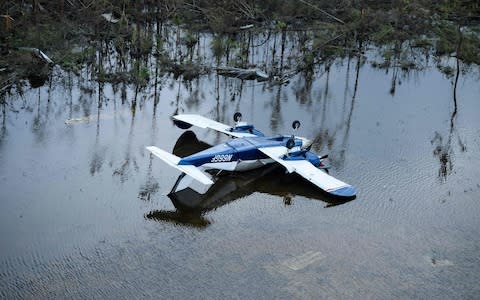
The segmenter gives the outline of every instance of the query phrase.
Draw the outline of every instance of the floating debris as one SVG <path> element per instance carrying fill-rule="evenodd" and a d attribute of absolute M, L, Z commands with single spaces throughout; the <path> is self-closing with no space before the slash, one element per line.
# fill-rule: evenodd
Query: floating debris
<path fill-rule="evenodd" d="M 68 125 L 72 125 L 86 123 L 99 120 L 110 120 L 116 118 L 114 117 L 119 117 L 124 116 L 130 113 L 130 110 L 126 110 L 124 111 L 113 113 L 103 113 L 99 115 L 93 115 L 75 118 L 69 118 L 65 120 L 65 124 Z"/>
<path fill-rule="evenodd" d="M 96 117 L 86 116 L 85 117 L 75 118 L 70 118 L 65 120 L 65 124 L 70 125 L 80 124 L 83 123 L 87 123 L 96 119 Z"/>
<path fill-rule="evenodd" d="M 428 256 L 426 256 L 427 261 L 432 265 L 430 266 L 438 267 L 442 267 L 453 266 L 454 264 L 453 262 L 447 259 L 438 259 L 434 257 Z"/>
<path fill-rule="evenodd" d="M 253 28 L 254 26 L 253 24 L 250 24 L 246 25 L 239 27 L 241 30 L 245 30 Z"/>
<path fill-rule="evenodd" d="M 432 265 L 435 266 L 441 267 L 446 266 L 452 266 L 455 264 L 451 261 L 446 259 L 439 260 L 432 258 L 431 261 Z"/>
<path fill-rule="evenodd" d="M 313 264 L 325 258 L 326 258 L 326 256 L 320 252 L 310 251 L 307 252 L 299 256 L 294 257 L 283 262 L 282 265 L 287 267 L 292 270 L 297 271 L 303 269 L 308 266 Z"/>
<path fill-rule="evenodd" d="M 259 82 L 268 80 L 269 78 L 268 74 L 260 70 L 256 69 L 245 69 L 229 67 L 221 67 L 217 68 L 217 73 L 224 76 L 242 79 L 243 80 L 255 80 L 259 81 Z"/>
<path fill-rule="evenodd" d="M 23 51 L 30 52 L 32 55 L 48 64 L 54 64 L 53 60 L 52 60 L 43 52 L 40 49 L 36 48 L 23 47 L 19 47 L 18 50 Z"/>
<path fill-rule="evenodd" d="M 117 24 L 120 20 L 120 19 L 115 18 L 112 13 L 105 13 L 101 15 L 105 20 L 111 23 Z"/>

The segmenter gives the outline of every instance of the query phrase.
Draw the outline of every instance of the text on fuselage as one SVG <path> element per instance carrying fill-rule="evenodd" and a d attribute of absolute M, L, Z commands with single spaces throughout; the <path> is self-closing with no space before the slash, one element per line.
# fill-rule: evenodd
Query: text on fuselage
<path fill-rule="evenodd" d="M 233 156 L 232 154 L 218 154 L 220 155 L 215 155 L 211 160 L 212 163 L 221 162 L 230 162 Z"/>

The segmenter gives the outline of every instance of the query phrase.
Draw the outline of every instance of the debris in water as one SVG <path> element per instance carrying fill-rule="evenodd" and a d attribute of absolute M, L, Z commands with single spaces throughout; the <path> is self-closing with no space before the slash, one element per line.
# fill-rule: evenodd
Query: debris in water
<path fill-rule="evenodd" d="M 29 52 L 34 56 L 38 58 L 48 64 L 54 64 L 54 62 L 43 52 L 40 49 L 36 48 L 23 47 L 19 47 L 18 50 L 23 51 Z"/>
<path fill-rule="evenodd" d="M 283 262 L 282 265 L 287 267 L 295 271 L 297 271 L 303 269 L 308 266 L 313 264 L 327 257 L 320 252 L 318 250 L 317 252 L 313 251 L 309 251 L 301 255 L 294 257 Z"/>
<path fill-rule="evenodd" d="M 435 266 L 440 266 L 438 267 L 447 266 L 452 266 L 454 265 L 453 262 L 450 261 L 446 259 L 441 260 L 437 260 L 433 258 L 431 260 L 432 265 Z"/>
<path fill-rule="evenodd" d="M 65 119 L 65 124 L 69 125 L 73 125 L 83 123 L 87 123 L 95 119 L 95 117 L 85 116 L 86 117 L 74 118 L 70 118 L 66 120 Z"/>
<path fill-rule="evenodd" d="M 101 15 L 105 20 L 109 22 L 114 23 L 114 24 L 119 22 L 121 20 L 116 18 L 115 18 L 112 13 L 105 13 Z"/>
<path fill-rule="evenodd" d="M 264 72 L 260 70 L 256 69 L 245 69 L 229 67 L 220 67 L 218 68 L 217 69 L 217 73 L 224 76 L 238 78 L 244 80 L 250 80 L 265 81 L 269 79 L 269 75 Z"/>
<path fill-rule="evenodd" d="M 432 266 L 436 267 L 440 267 L 453 266 L 454 264 L 453 262 L 447 259 L 436 259 L 435 257 L 427 256 L 426 258 L 430 263 Z"/>
<path fill-rule="evenodd" d="M 245 30 L 253 28 L 255 26 L 253 24 L 250 24 L 246 25 L 240 27 L 241 30 Z"/>
<path fill-rule="evenodd" d="M 122 115 L 127 112 L 118 112 L 113 114 L 107 113 L 102 113 L 101 115 L 97 116 L 94 115 L 81 117 L 77 118 L 69 118 L 65 120 L 65 124 L 68 125 L 72 125 L 86 123 L 93 121 L 100 120 L 109 120 L 115 118 L 115 116 L 122 116 Z"/>

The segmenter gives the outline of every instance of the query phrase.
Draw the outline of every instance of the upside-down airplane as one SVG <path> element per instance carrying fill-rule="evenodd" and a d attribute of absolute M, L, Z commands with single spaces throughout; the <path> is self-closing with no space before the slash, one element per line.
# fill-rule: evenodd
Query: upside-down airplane
<path fill-rule="evenodd" d="M 205 171 L 211 170 L 228 171 L 232 172 L 252 170 L 273 163 L 277 163 L 283 166 L 288 173 L 295 172 L 330 195 L 338 197 L 355 197 L 356 191 L 354 187 L 327 174 L 328 165 L 324 163 L 327 156 L 319 156 L 310 151 L 312 142 L 305 138 L 292 135 L 280 135 L 267 137 L 252 125 L 241 121 L 241 114 L 237 112 L 234 116 L 235 126 L 229 126 L 199 115 L 189 114 L 182 114 L 173 116 L 174 123 L 183 130 L 193 126 L 212 129 L 234 138 L 226 142 L 182 158 L 154 146 L 145 147 L 153 154 L 171 166 L 186 174 L 186 177 L 192 178 L 206 185 L 214 185 L 213 176 Z M 176 192 L 186 188 L 191 181 L 177 181 L 171 192 Z M 295 131 L 300 125 L 300 121 L 294 121 L 292 126 Z"/>

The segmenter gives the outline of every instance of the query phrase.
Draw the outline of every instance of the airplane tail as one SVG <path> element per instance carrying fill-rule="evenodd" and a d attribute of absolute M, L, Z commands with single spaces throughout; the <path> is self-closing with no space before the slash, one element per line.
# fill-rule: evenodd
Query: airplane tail
<path fill-rule="evenodd" d="M 165 151 L 157 147 L 153 146 L 149 146 L 145 148 L 159 158 L 171 166 L 177 169 L 202 183 L 206 185 L 210 185 L 214 183 L 209 176 L 198 168 L 192 165 L 178 165 L 178 163 L 181 159 L 181 158 Z"/>

